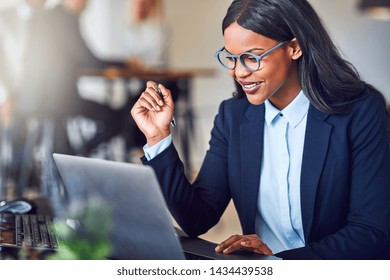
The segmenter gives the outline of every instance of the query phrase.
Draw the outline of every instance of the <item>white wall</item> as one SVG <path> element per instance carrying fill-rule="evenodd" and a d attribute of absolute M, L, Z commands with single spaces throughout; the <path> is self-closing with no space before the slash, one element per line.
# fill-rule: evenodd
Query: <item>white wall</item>
<path fill-rule="evenodd" d="M 356 8 L 358 1 L 354 0 L 342 0 L 344 1 L 332 0 L 325 1 L 317 0 L 309 0 L 320 15 L 337 45 L 341 50 L 344 55 L 357 69 L 365 80 L 375 86 L 385 94 L 388 100 L 390 100 L 390 21 L 380 21 L 371 19 L 359 12 Z"/>

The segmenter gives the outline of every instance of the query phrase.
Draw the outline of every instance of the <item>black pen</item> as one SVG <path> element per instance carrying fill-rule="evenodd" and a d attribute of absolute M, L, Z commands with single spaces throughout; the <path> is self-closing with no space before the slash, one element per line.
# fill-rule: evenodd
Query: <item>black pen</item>
<path fill-rule="evenodd" d="M 163 101 L 163 95 L 160 89 L 161 88 L 156 87 L 158 86 L 153 86 L 153 88 L 158 94 L 162 99 Z M 174 117 L 172 117 L 171 124 L 172 127 L 175 127 L 176 126 L 176 122 Z"/>

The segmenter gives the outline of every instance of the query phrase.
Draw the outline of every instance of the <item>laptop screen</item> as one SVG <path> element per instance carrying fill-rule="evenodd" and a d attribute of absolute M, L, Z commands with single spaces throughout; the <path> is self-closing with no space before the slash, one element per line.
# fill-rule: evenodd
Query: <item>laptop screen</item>
<path fill-rule="evenodd" d="M 70 207 L 76 208 L 83 207 L 88 201 L 95 200 L 102 201 L 102 205 L 107 205 L 111 208 L 113 225 L 110 235 L 110 240 L 113 247 L 112 259 L 185 259 L 181 248 L 180 243 L 174 231 L 171 218 L 162 195 L 157 179 L 152 168 L 136 164 L 125 163 L 57 154 L 53 154 L 55 162 L 69 197 Z"/>

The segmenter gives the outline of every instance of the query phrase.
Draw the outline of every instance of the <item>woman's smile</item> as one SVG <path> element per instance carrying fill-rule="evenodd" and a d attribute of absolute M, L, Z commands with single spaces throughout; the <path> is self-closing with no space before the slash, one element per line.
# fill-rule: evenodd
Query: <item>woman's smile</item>
<path fill-rule="evenodd" d="M 259 81 L 260 82 L 249 82 L 237 80 L 237 81 L 242 87 L 243 91 L 247 94 L 254 94 L 261 86 L 263 82 Z"/>

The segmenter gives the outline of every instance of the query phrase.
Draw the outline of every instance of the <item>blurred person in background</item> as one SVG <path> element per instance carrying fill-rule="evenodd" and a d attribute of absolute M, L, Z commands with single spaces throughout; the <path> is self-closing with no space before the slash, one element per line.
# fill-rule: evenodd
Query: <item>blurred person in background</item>
<path fill-rule="evenodd" d="M 2 136 L 2 146 L 6 146 L 10 160 L 1 167 L 6 170 L 3 181 L 13 180 L 18 182 L 20 177 L 26 178 L 32 167 L 32 150 L 38 146 L 38 127 L 47 114 L 47 110 L 51 102 L 50 98 L 43 100 L 44 88 L 40 80 L 48 80 L 45 73 L 52 51 L 52 45 L 48 36 L 51 27 L 45 24 L 44 16 L 49 1 L 43 0 L 25 0 L 15 1 L 14 5 L 9 6 L 1 11 L 0 16 L 0 88 L 3 101 L 0 108 L 2 119 L 2 129 L 8 136 Z M 63 146 L 62 142 L 66 138 L 62 137 L 58 140 L 57 146 Z M 20 183 L 25 184 L 26 180 L 22 179 Z"/>
<path fill-rule="evenodd" d="M 168 49 L 170 40 L 169 36 L 169 27 L 164 15 L 163 4 L 163 0 L 129 0 L 129 16 L 127 24 L 124 29 L 122 47 L 125 55 L 128 59 L 128 63 L 134 67 L 142 67 L 163 68 L 168 66 L 169 60 L 169 51 Z"/>
<path fill-rule="evenodd" d="M 109 103 L 100 103 L 82 98 L 78 95 L 77 83 L 79 78 L 83 73 L 83 71 L 103 69 L 113 69 L 126 67 L 126 62 L 103 60 L 95 56 L 88 47 L 80 31 L 80 17 L 87 7 L 89 1 L 85 0 L 62 0 L 62 6 L 58 7 L 58 14 L 54 17 L 57 18 L 57 24 L 62 27 L 62 31 L 57 35 L 63 39 L 62 45 L 65 46 L 64 54 L 72 59 L 68 61 L 68 65 L 75 68 L 67 73 L 73 74 L 72 83 L 73 100 L 69 106 L 73 106 L 72 116 L 76 116 L 76 121 L 82 117 L 81 120 L 85 124 L 86 118 L 95 121 L 95 131 L 94 135 L 82 135 L 69 132 L 68 137 L 72 140 L 72 135 L 76 142 L 73 147 L 82 154 L 89 155 L 99 144 L 107 142 L 121 131 L 121 123 L 122 113 L 121 108 L 112 107 Z M 73 122 L 77 128 L 78 124 Z"/>
<path fill-rule="evenodd" d="M 13 169 L 16 177 L 20 177 L 20 173 L 26 172 L 30 173 L 32 159 L 37 152 L 42 154 L 42 148 L 50 154 L 54 152 L 72 154 L 96 147 L 99 143 L 108 139 L 117 132 L 120 126 L 114 126 L 122 113 L 106 106 L 82 99 L 78 96 L 77 81 L 82 71 L 89 68 L 105 67 L 112 64 L 101 60 L 93 55 L 85 44 L 79 29 L 79 15 L 86 6 L 87 0 L 67 0 L 61 1 L 47 0 L 24 0 L 0 12 L 0 94 L 3 102 L 0 109 L 11 134 L 12 144 Z M 78 115 L 83 115 L 96 121 L 93 130 L 80 146 L 71 145 L 67 131 L 67 122 L 69 118 Z M 26 178 L 19 184 L 26 184 Z"/>

